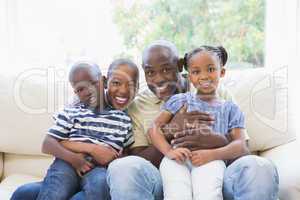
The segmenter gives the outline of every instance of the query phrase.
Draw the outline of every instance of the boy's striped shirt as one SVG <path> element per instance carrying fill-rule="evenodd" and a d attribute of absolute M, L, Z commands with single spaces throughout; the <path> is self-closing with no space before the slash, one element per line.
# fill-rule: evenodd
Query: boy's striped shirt
<path fill-rule="evenodd" d="M 70 107 L 63 108 L 65 109 L 54 116 L 54 125 L 48 130 L 48 134 L 58 139 L 63 140 L 77 141 L 94 143 L 95 144 L 102 144 L 109 145 L 118 150 L 120 150 L 133 144 L 134 140 L 132 132 L 132 125 L 131 120 L 127 113 L 123 111 L 114 109 L 110 107 L 106 108 L 105 110 L 100 112 L 96 112 L 90 109 L 85 105 L 81 103 Z"/>

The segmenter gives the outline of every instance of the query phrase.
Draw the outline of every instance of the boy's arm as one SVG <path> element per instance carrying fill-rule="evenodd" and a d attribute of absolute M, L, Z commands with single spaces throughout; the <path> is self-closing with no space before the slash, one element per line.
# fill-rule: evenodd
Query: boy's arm
<path fill-rule="evenodd" d="M 75 153 L 65 148 L 61 145 L 57 139 L 49 135 L 46 135 L 42 145 L 42 151 L 43 153 L 52 155 L 57 158 L 59 158 L 66 161 L 70 163 L 72 163 L 72 158 L 74 157 Z"/>
<path fill-rule="evenodd" d="M 65 148 L 60 144 L 58 140 L 53 137 L 47 134 L 42 145 L 42 151 L 43 153 L 52 155 L 69 163 L 75 168 L 77 172 L 81 172 L 84 173 L 92 169 L 93 165 L 89 162 L 85 160 L 84 155 L 76 153 L 73 152 Z"/>
<path fill-rule="evenodd" d="M 91 154 L 92 151 L 95 145 L 95 144 L 90 143 L 78 142 L 71 141 L 65 140 L 61 141 L 60 140 L 60 144 L 65 148 L 73 152 L 89 154 Z"/>

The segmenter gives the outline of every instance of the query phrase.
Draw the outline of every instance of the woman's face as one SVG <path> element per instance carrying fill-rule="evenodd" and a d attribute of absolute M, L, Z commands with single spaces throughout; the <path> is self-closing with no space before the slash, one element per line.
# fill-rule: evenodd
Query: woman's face
<path fill-rule="evenodd" d="M 131 103 L 135 96 L 138 89 L 138 71 L 135 69 L 126 65 L 119 65 L 119 66 L 115 68 L 108 78 L 107 95 L 107 97 L 110 103 L 114 108 L 122 110 L 124 109 Z"/>

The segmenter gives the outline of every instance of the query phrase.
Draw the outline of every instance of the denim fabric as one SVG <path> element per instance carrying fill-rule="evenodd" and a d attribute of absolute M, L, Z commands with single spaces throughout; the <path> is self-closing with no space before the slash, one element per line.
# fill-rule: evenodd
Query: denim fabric
<path fill-rule="evenodd" d="M 256 199 L 263 200 L 277 200 L 278 196 L 279 182 L 278 174 L 275 166 L 269 160 L 256 156 L 249 155 L 238 159 L 228 166 L 224 175 L 223 192 L 224 200 L 252 200 Z M 134 156 L 130 156 L 112 161 L 107 170 L 107 180 L 110 187 L 111 199 L 114 200 L 163 200 L 162 183 L 158 169 L 153 166 L 150 162 L 142 158 Z M 41 187 L 41 183 L 31 183 L 22 186 L 16 190 L 11 199 L 14 200 L 35 200 Z M 84 195 L 82 193 L 78 193 L 74 196 L 76 200 L 84 199 Z M 59 183 L 58 188 L 62 188 Z"/>
<path fill-rule="evenodd" d="M 248 155 L 240 158 L 227 167 L 224 176 L 223 194 L 225 200 L 252 200 L 256 199 L 263 200 L 278 200 L 279 180 L 278 173 L 276 168 L 271 161 L 254 155 Z"/>
<path fill-rule="evenodd" d="M 55 160 L 48 170 L 45 178 L 43 182 L 31 183 L 22 186 L 17 189 L 12 196 L 11 200 L 66 200 L 81 200 L 85 199 L 94 200 L 105 200 L 109 199 L 109 190 L 106 181 L 106 169 L 104 168 L 97 167 L 92 170 L 86 174 L 81 178 L 77 175 L 75 171 L 71 165 L 64 161 L 59 159 L 55 159 Z M 82 190 L 79 192 L 77 191 Z"/>
<path fill-rule="evenodd" d="M 223 194 L 224 200 L 252 200 L 256 199 L 263 200 L 277 200 L 279 183 L 277 170 L 273 163 L 266 159 L 256 156 L 249 155 L 238 159 L 226 168 L 224 176 L 223 189 Z M 148 200 L 159 200 L 163 199 L 162 194 L 162 183 L 160 175 L 157 168 L 156 168 L 149 162 L 142 158 L 134 156 L 131 156 L 119 159 L 112 162 L 108 168 L 107 175 L 107 181 L 110 187 L 111 197 L 112 200 L 141 200 L 139 199 Z"/>
<path fill-rule="evenodd" d="M 162 183 L 160 175 L 159 170 L 148 161 L 140 157 L 133 156 L 126 157 L 114 160 L 109 166 L 107 170 L 107 182 L 109 186 L 112 200 L 163 200 Z"/>

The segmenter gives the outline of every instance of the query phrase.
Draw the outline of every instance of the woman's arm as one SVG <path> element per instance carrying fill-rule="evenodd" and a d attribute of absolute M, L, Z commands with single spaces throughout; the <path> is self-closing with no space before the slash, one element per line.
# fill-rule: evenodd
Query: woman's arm
<path fill-rule="evenodd" d="M 61 144 L 67 149 L 73 152 L 83 153 L 91 155 L 94 159 L 95 161 L 101 165 L 106 165 L 113 160 L 119 156 L 119 154 L 116 150 L 111 147 L 107 147 L 103 145 L 101 145 L 89 143 L 69 141 L 62 141 Z"/>

